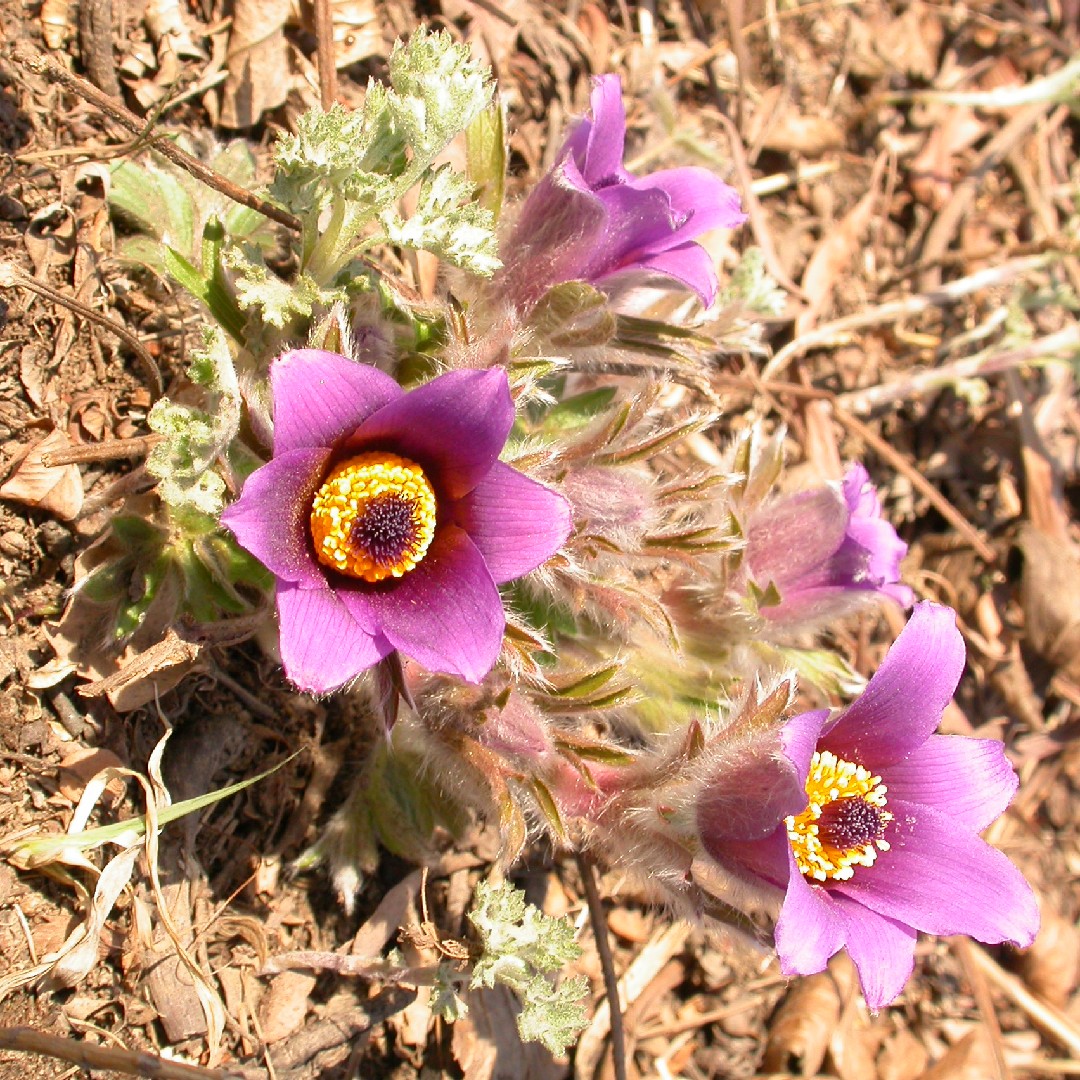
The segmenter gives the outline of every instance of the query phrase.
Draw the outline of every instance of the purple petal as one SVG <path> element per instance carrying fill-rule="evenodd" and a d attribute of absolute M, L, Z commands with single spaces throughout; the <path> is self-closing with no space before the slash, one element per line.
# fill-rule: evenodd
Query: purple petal
<path fill-rule="evenodd" d="M 715 265 L 711 256 L 702 246 L 696 243 L 688 243 L 659 253 L 643 256 L 638 262 L 636 268 L 644 272 L 650 272 L 671 278 L 680 282 L 698 295 L 704 307 L 710 307 L 718 290 L 718 280 Z"/>
<path fill-rule="evenodd" d="M 939 935 L 966 934 L 988 944 L 1010 941 L 1022 947 L 1030 945 L 1038 929 L 1039 915 L 1033 892 L 1018 870 L 1003 854 L 944 814 L 920 805 L 890 798 L 888 807 L 897 819 L 885 831 L 891 849 L 880 853 L 873 867 L 857 868 L 853 879 L 833 885 L 834 889 L 873 910 L 922 931 Z"/>
<path fill-rule="evenodd" d="M 597 194 L 608 212 L 608 224 L 593 259 L 592 277 L 632 268 L 645 256 L 663 251 L 679 242 L 673 238 L 688 215 L 675 212 L 666 194 L 658 189 L 617 184 L 599 189 Z"/>
<path fill-rule="evenodd" d="M 541 179 L 526 200 L 514 229 L 501 251 L 505 268 L 497 279 L 509 299 L 522 309 L 536 303 L 550 287 L 566 281 L 583 280 L 607 221 L 607 211 L 599 198 L 593 194 L 571 158 L 567 159 Z"/>
<path fill-rule="evenodd" d="M 842 544 L 847 520 L 843 498 L 833 487 L 824 487 L 780 497 L 753 513 L 747 528 L 747 560 L 754 579 L 764 588 L 772 580 L 783 597 L 789 589 L 834 584 L 823 578 L 822 568 Z"/>
<path fill-rule="evenodd" d="M 631 186 L 655 188 L 666 192 L 675 213 L 687 219 L 679 231 L 678 242 L 685 242 L 707 231 L 718 228 L 731 229 L 740 226 L 748 217 L 741 209 L 739 193 L 706 169 L 698 167 L 681 167 L 654 173 L 642 178 L 633 178 L 629 182 Z"/>
<path fill-rule="evenodd" d="M 764 883 L 780 890 L 787 889 L 790 874 L 791 850 L 785 828 L 782 824 L 771 835 L 759 840 L 748 841 L 728 839 L 711 830 L 699 830 L 704 849 L 710 857 L 728 871 L 757 884 Z"/>
<path fill-rule="evenodd" d="M 847 535 L 850 540 L 870 553 L 868 571 L 871 578 L 880 584 L 898 582 L 900 565 L 907 551 L 907 544 L 899 538 L 891 524 L 883 518 L 878 494 L 862 464 L 855 463 L 848 469 L 843 481 L 843 493 L 850 512 Z"/>
<path fill-rule="evenodd" d="M 343 605 L 355 623 L 365 632 L 373 636 L 381 635 L 381 622 L 371 600 L 371 589 L 367 584 L 336 576 L 333 588 L 337 598 Z"/>
<path fill-rule="evenodd" d="M 931 807 L 947 817 L 958 827 L 975 832 L 981 832 L 1006 809 L 1017 789 L 1019 780 L 999 741 L 953 736 L 931 735 L 928 741 L 901 761 L 889 764 L 883 775 L 890 798 Z"/>
<path fill-rule="evenodd" d="M 321 588 L 326 580 L 310 552 L 309 529 L 311 502 L 325 472 L 331 453 L 327 449 L 310 448 L 292 450 L 274 458 L 247 477 L 240 499 L 224 510 L 220 519 L 235 535 L 240 544 L 257 558 L 281 580 L 302 585 L 306 588 Z"/>
<path fill-rule="evenodd" d="M 371 414 L 402 395 L 401 387 L 389 376 L 373 367 L 355 362 L 335 353 L 307 349 L 289 351 L 271 365 L 270 378 L 274 402 L 274 456 L 300 448 L 330 447 L 350 433 Z"/>
<path fill-rule="evenodd" d="M 621 81 L 617 75 L 606 75 L 594 78 L 591 96 L 591 119 L 583 121 L 575 130 L 567 142 L 567 147 L 573 155 L 590 186 L 594 188 L 612 180 L 620 180 L 626 175 L 622 166 L 625 138 L 626 119 L 621 92 Z"/>
<path fill-rule="evenodd" d="M 829 959 L 844 945 L 844 927 L 832 898 L 824 888 L 809 884 L 795 864 L 793 855 L 790 855 L 788 887 L 775 931 L 776 947 L 782 972 L 786 975 L 809 975 L 825 970 Z"/>
<path fill-rule="evenodd" d="M 432 671 L 454 674 L 470 682 L 480 682 L 497 660 L 506 621 L 501 599 L 480 552 L 464 531 L 450 524 L 442 527 L 422 562 L 384 592 L 372 592 L 368 598 L 388 642 Z"/>
<path fill-rule="evenodd" d="M 382 636 L 369 634 L 360 628 L 330 589 L 308 589 L 279 581 L 277 596 L 282 660 L 286 675 L 299 689 L 316 694 L 329 693 L 353 679 L 392 651 L 392 645 Z"/>
<path fill-rule="evenodd" d="M 796 770 L 804 796 L 803 803 L 794 813 L 800 813 L 807 805 L 805 793 L 812 756 L 816 750 L 821 731 L 830 714 L 828 710 L 817 710 L 797 715 L 788 720 L 781 731 L 781 745 L 784 753 L 791 762 Z"/>
<path fill-rule="evenodd" d="M 860 697 L 842 715 L 833 728 L 822 737 L 821 747 L 876 772 L 908 755 L 924 743 L 935 730 L 961 676 L 965 661 L 965 646 L 955 623 L 955 613 L 949 608 L 927 602 L 916 604 L 910 619 Z"/>
<path fill-rule="evenodd" d="M 466 494 L 493 468 L 515 418 L 506 374 L 501 368 L 454 370 L 439 376 L 380 409 L 360 426 L 347 445 L 357 449 L 368 446 L 391 448 L 434 472 L 442 492 L 457 500 Z"/>
<path fill-rule="evenodd" d="M 856 967 L 865 1000 L 871 1010 L 879 1010 L 897 998 L 912 973 L 917 933 L 908 926 L 874 912 L 860 904 L 836 893 L 830 893 L 834 909 L 842 924 L 846 950 Z"/>
<path fill-rule="evenodd" d="M 569 503 L 560 495 L 501 462 L 496 462 L 490 473 L 455 507 L 455 518 L 479 549 L 496 584 L 511 581 L 534 569 L 556 552 L 568 537 L 572 527 Z"/>
<path fill-rule="evenodd" d="M 725 747 L 724 756 L 712 774 L 708 776 L 695 806 L 696 828 L 705 848 L 723 841 L 760 841 L 775 833 L 786 817 L 801 813 L 807 804 L 805 784 L 799 780 L 795 765 L 784 756 L 775 754 L 776 739 L 774 734 L 755 734 L 743 744 Z M 747 792 L 754 792 L 754 798 L 747 798 Z"/>

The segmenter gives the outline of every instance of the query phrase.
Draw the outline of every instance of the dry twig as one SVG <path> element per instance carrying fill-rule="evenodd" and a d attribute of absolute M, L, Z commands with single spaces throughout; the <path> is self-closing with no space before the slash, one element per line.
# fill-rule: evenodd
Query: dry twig
<path fill-rule="evenodd" d="M 154 398 L 160 397 L 164 389 L 161 374 L 155 359 L 136 336 L 124 326 L 103 313 L 86 305 L 27 274 L 13 264 L 5 262 L 0 264 L 0 287 L 18 286 L 29 290 L 69 310 L 88 321 L 111 332 L 131 348 L 139 363 Z"/>
<path fill-rule="evenodd" d="M 196 179 L 231 199 L 258 212 L 295 232 L 302 232 L 302 223 L 295 216 L 236 184 L 178 147 L 163 135 L 146 130 L 146 126 L 141 119 L 88 82 L 68 71 L 57 61 L 38 52 L 25 43 L 18 43 L 12 51 L 16 61 L 31 71 L 59 83 L 97 108 L 105 115 L 131 132 L 146 139 L 147 143 L 175 164 L 181 167 Z"/>
<path fill-rule="evenodd" d="M 610 1011 L 610 1035 L 613 1071 L 616 1080 L 627 1080 L 626 1045 L 622 1011 L 619 995 L 618 979 L 615 973 L 607 922 L 598 888 L 593 864 L 585 854 L 579 852 L 575 857 L 582 879 L 604 979 L 605 989 Z"/>

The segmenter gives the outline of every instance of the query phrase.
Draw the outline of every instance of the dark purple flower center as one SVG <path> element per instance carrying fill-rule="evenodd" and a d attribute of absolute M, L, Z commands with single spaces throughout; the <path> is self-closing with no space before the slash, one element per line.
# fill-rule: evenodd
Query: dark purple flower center
<path fill-rule="evenodd" d="M 817 822 L 819 836 L 822 842 L 840 852 L 848 852 L 866 845 L 881 838 L 888 815 L 882 808 L 871 804 L 860 797 L 849 797 L 836 800 L 825 805 Z"/>
<path fill-rule="evenodd" d="M 399 578 L 413 569 L 424 557 L 435 535 L 437 510 L 434 490 L 418 464 L 392 453 L 371 450 L 340 463 L 330 473 L 314 496 L 311 513 L 311 539 L 319 562 L 340 573 L 373 583 L 392 577 Z"/>
<path fill-rule="evenodd" d="M 388 566 L 398 562 L 407 554 L 412 554 L 417 544 L 419 533 L 415 500 L 396 493 L 379 496 L 369 501 L 361 515 L 353 523 L 349 536 L 349 543 L 358 554 L 365 555 L 379 566 Z"/>

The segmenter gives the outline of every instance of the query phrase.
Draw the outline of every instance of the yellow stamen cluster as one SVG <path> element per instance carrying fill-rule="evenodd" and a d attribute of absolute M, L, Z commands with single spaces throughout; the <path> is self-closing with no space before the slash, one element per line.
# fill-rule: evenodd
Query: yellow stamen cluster
<path fill-rule="evenodd" d="M 787 833 L 798 865 L 804 875 L 818 881 L 851 879 L 855 866 L 870 866 L 875 862 L 878 852 L 889 850 L 889 843 L 882 838 L 882 830 L 894 816 L 885 809 L 887 788 L 881 780 L 863 767 L 839 758 L 827 751 L 814 752 L 806 787 L 809 804 L 800 815 L 786 818 Z M 833 842 L 836 831 L 824 826 L 822 816 L 833 817 L 836 811 L 853 811 L 872 827 L 857 829 L 860 841 L 842 849 Z M 835 807 L 829 813 L 825 809 L 839 800 L 860 800 L 863 806 Z"/>
<path fill-rule="evenodd" d="M 315 495 L 310 516 L 311 536 L 319 562 L 345 575 L 373 582 L 404 575 L 422 561 L 435 534 L 436 502 L 434 491 L 419 464 L 389 452 L 367 452 L 346 460 L 333 469 Z M 372 540 L 365 543 L 364 536 L 378 537 Z"/>

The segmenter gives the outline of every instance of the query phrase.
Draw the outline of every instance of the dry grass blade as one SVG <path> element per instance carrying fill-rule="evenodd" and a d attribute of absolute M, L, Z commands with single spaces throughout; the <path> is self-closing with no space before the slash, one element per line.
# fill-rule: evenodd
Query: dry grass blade
<path fill-rule="evenodd" d="M 1019 258 L 979 271 L 930 291 L 882 304 L 819 326 L 798 337 L 778 351 L 760 372 L 763 380 L 776 379 L 791 362 L 814 348 L 825 347 L 847 339 L 853 331 L 873 326 L 889 324 L 937 307 L 946 307 L 962 297 L 1013 280 L 1021 275 L 1047 266 L 1059 257 L 1055 252 Z"/>
<path fill-rule="evenodd" d="M 102 1046 L 47 1034 L 28 1027 L 0 1028 L 0 1048 L 48 1056 L 72 1063 L 80 1069 L 109 1070 L 113 1072 L 156 1080 L 263 1080 L 265 1074 L 262 1070 L 207 1068 L 169 1060 L 145 1052 L 129 1050 L 121 1047 Z"/>

